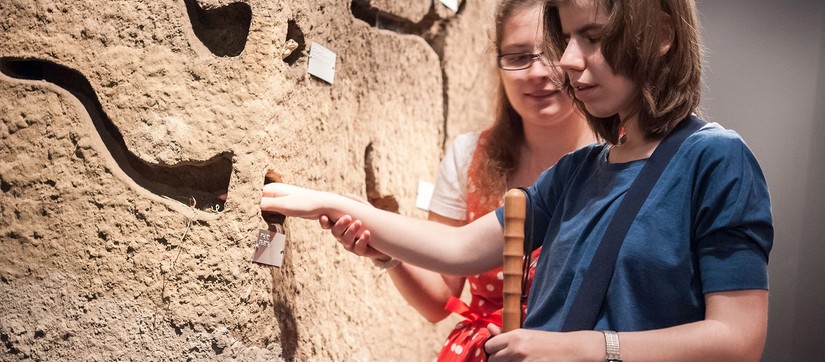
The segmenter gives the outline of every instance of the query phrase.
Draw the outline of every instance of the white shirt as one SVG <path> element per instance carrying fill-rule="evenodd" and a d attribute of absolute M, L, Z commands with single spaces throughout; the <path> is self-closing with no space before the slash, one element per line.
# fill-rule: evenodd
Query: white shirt
<path fill-rule="evenodd" d="M 442 216 L 458 220 L 466 220 L 467 194 L 468 171 L 480 136 L 480 131 L 461 134 L 456 136 L 447 150 L 441 164 L 438 176 L 436 180 L 431 201 L 428 210 Z"/>

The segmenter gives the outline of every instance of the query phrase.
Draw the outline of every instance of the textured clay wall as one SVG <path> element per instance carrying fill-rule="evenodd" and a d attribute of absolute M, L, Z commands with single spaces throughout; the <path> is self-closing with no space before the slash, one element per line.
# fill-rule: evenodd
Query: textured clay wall
<path fill-rule="evenodd" d="M 445 143 L 461 131 L 478 128 L 489 120 L 492 54 L 488 52 L 492 1 L 462 1 L 456 13 L 436 1 L 354 0 L 285 1 L 171 0 L 1 0 L 0 5 L 0 319 L 0 360 L 270 360 L 419 361 L 432 359 L 455 318 L 434 326 L 417 315 L 394 290 L 388 277 L 364 260 L 344 252 L 314 221 L 288 219 L 284 266 L 276 269 L 249 262 L 257 229 L 263 226 L 257 207 L 265 169 L 275 169 L 288 183 L 367 197 L 382 207 L 407 215 L 424 216 L 414 205 L 418 180 L 433 180 Z M 338 54 L 333 85 L 306 74 L 311 42 L 318 43 Z M 299 47 L 283 60 L 281 54 L 289 38 Z"/>

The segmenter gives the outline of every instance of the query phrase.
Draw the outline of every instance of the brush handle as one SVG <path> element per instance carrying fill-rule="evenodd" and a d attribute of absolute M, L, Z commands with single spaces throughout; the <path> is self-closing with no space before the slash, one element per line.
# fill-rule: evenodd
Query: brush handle
<path fill-rule="evenodd" d="M 524 256 L 524 230 L 526 210 L 526 197 L 521 189 L 511 189 L 505 194 L 504 203 L 504 220 L 503 279 L 503 321 L 502 332 L 507 332 L 521 327 L 521 318 L 522 314 L 521 307 L 522 283 Z"/>

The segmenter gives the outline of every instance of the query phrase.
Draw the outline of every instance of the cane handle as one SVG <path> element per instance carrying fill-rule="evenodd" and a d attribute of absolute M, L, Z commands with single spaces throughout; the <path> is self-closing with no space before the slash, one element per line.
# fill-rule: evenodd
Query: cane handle
<path fill-rule="evenodd" d="M 505 194 L 504 209 L 504 228 L 503 271 L 503 321 L 502 332 L 507 332 L 521 327 L 522 309 L 521 311 L 522 280 L 524 253 L 524 229 L 526 214 L 526 197 L 521 189 L 511 189 Z"/>

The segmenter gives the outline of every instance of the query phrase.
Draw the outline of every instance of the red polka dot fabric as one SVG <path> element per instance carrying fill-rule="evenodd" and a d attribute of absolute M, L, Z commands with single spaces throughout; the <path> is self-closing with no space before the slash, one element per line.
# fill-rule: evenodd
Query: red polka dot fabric
<path fill-rule="evenodd" d="M 483 343 L 491 336 L 486 326 L 492 323 L 501 327 L 501 317 L 503 302 L 503 273 L 501 267 L 484 273 L 468 277 L 466 280 L 470 287 L 471 298 L 469 304 L 452 297 L 445 307 L 449 311 L 462 315 L 465 319 L 457 324 L 446 340 L 436 360 L 440 362 L 469 361 L 486 361 L 486 354 L 483 349 Z M 503 194 L 497 198 L 482 195 L 477 185 L 477 176 L 475 172 L 479 172 L 481 163 L 485 162 L 486 156 L 484 146 L 489 135 L 489 130 L 485 130 L 481 134 L 468 171 L 468 179 L 467 222 L 472 221 L 501 206 L 503 202 Z M 535 262 L 533 262 L 529 272 L 528 286 L 532 283 Z M 533 261 L 537 260 L 540 248 L 532 253 Z M 526 305 L 522 305 L 523 314 L 526 309 Z"/>

